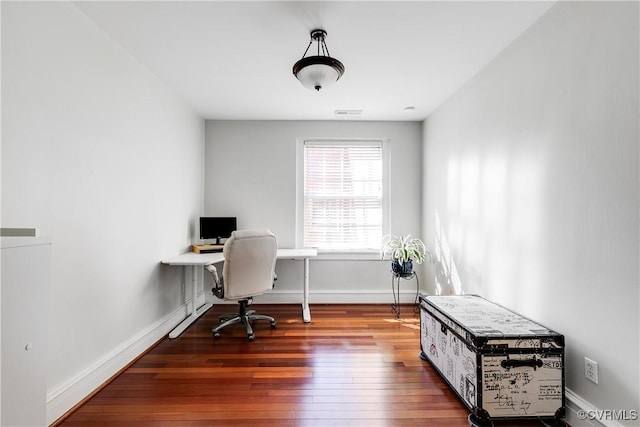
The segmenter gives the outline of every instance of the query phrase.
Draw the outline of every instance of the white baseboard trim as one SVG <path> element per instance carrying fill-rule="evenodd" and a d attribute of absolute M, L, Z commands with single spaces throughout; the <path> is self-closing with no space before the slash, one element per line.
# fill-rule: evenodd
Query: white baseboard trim
<path fill-rule="evenodd" d="M 374 290 L 363 290 L 359 291 L 348 291 L 344 292 L 338 291 L 329 291 L 325 292 L 314 291 L 309 293 L 309 304 L 328 304 L 389 304 L 393 303 L 393 295 L 391 290 L 386 291 Z M 283 304 L 298 303 L 302 303 L 302 295 L 301 291 L 279 290 L 274 290 L 253 299 L 255 303 L 278 303 Z M 414 303 L 416 294 L 414 290 L 413 292 L 400 292 L 400 303 Z"/>
<path fill-rule="evenodd" d="M 88 367 L 62 383 L 51 388 L 47 393 L 47 424 L 50 425 L 88 396 L 128 364 L 146 351 L 161 338 L 165 336 L 187 316 L 190 311 L 190 300 L 179 307 L 106 355 Z M 375 303 L 390 304 L 394 301 L 390 291 L 375 291 L 345 292 L 314 292 L 309 295 L 309 303 L 328 304 Z M 302 291 L 287 290 L 273 291 L 255 298 L 253 303 L 282 304 L 298 304 L 302 302 Z M 210 292 L 198 294 L 198 306 L 206 302 L 212 302 L 216 305 L 227 304 L 235 304 L 235 301 L 222 301 L 212 296 Z M 413 303 L 415 298 L 415 293 L 402 292 L 399 299 L 403 303 Z"/>
<path fill-rule="evenodd" d="M 565 388 L 566 406 L 566 414 L 565 419 L 568 424 L 573 427 L 624 427 L 618 421 L 611 419 L 611 414 L 597 407 L 580 396 L 568 388 Z"/>
<path fill-rule="evenodd" d="M 113 350 L 102 358 L 59 385 L 52 387 L 47 393 L 47 425 L 50 425 L 97 389 L 110 378 L 147 350 L 160 339 L 166 335 L 186 317 L 190 306 L 190 300 L 169 314 L 151 325 L 129 340 Z"/>
<path fill-rule="evenodd" d="M 114 375 L 147 350 L 160 339 L 165 336 L 187 316 L 190 311 L 190 300 L 139 333 L 84 370 L 48 391 L 47 396 L 47 425 L 51 424 L 92 393 Z M 618 422 L 607 418 L 604 411 L 598 408 L 566 387 L 565 392 L 567 404 L 565 420 L 573 427 L 625 427 Z M 327 304 L 354 303 L 389 304 L 394 301 L 391 292 L 375 291 L 345 292 L 314 292 L 309 295 L 310 303 Z M 253 303 L 281 304 L 302 303 L 301 291 L 275 290 L 255 298 Z M 221 301 L 207 293 L 198 294 L 198 305 L 210 302 L 217 304 L 235 304 L 235 302 Z M 402 303 L 413 303 L 416 293 L 403 293 L 399 296 Z"/>

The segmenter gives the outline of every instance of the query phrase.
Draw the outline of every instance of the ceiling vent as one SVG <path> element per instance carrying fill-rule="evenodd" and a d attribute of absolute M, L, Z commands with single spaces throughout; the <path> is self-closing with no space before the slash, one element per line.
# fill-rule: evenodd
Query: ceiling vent
<path fill-rule="evenodd" d="M 363 111 L 364 110 L 335 110 L 335 115 L 340 117 L 353 116 L 361 116 Z"/>

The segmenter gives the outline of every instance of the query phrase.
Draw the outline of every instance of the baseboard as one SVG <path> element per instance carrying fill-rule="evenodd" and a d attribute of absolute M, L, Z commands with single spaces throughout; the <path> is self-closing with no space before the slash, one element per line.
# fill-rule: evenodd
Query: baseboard
<path fill-rule="evenodd" d="M 190 304 L 190 300 L 185 303 L 126 342 L 86 369 L 47 392 L 47 425 L 52 424 L 76 405 L 100 387 L 114 375 L 146 351 L 155 343 L 167 334 L 188 315 Z M 611 415 L 595 406 L 568 388 L 565 390 L 567 405 L 566 420 L 572 427 L 625 427 L 617 421 L 612 419 Z M 343 292 L 314 292 L 309 295 L 310 303 L 342 303 L 365 304 L 390 303 L 394 300 L 391 292 L 377 291 Z M 299 291 L 275 290 L 254 299 L 254 303 L 301 303 L 303 297 Z M 206 301 L 218 304 L 224 303 L 208 293 L 198 295 L 198 306 Z M 404 303 L 413 303 L 416 293 L 401 293 L 400 300 Z"/>
<path fill-rule="evenodd" d="M 169 332 L 187 316 L 190 300 L 166 316 L 148 327 L 132 338 L 115 349 L 98 361 L 61 384 L 54 387 L 47 392 L 47 425 L 51 425 L 76 405 L 100 387 L 107 381 L 148 349 Z M 198 300 L 203 299 L 202 293 Z"/>
<path fill-rule="evenodd" d="M 566 420 L 569 425 L 573 427 L 622 427 L 624 426 L 612 418 L 615 416 L 630 416 L 633 414 L 615 414 L 596 407 L 568 388 L 565 388 L 565 395 L 567 403 Z"/>
<path fill-rule="evenodd" d="M 374 290 L 361 290 L 356 292 L 352 291 L 343 292 L 339 291 L 310 291 L 309 296 L 309 304 L 327 304 L 389 304 L 393 303 L 393 295 L 391 290 L 386 291 Z M 303 297 L 301 291 L 285 290 L 274 290 L 253 299 L 255 303 L 278 303 L 282 304 L 297 303 L 301 303 Z M 415 290 L 414 292 L 400 292 L 400 303 L 414 303 L 416 296 Z"/>
<path fill-rule="evenodd" d="M 94 392 L 113 376 L 146 351 L 155 343 L 167 334 L 186 317 L 190 306 L 190 300 L 127 341 L 93 364 L 62 383 L 51 388 L 47 393 L 47 425 L 52 424 L 88 396 Z M 391 292 L 371 291 L 372 292 L 318 292 L 310 293 L 310 303 L 390 303 L 394 301 Z M 302 293 L 298 291 L 279 291 L 275 290 L 254 299 L 254 303 L 278 303 L 282 304 L 302 302 Z M 217 299 L 208 292 L 198 294 L 198 306 L 207 301 L 217 305 L 226 303 L 235 304 L 235 302 L 224 302 Z M 415 294 L 401 293 L 401 302 L 412 303 L 415 298 Z"/>
<path fill-rule="evenodd" d="M 64 382 L 47 391 L 47 425 L 52 424 L 76 405 L 100 387 L 114 375 L 146 351 L 155 343 L 167 334 L 186 317 L 190 306 L 190 300 L 130 339 L 90 366 Z M 355 304 L 392 304 L 393 296 L 391 292 L 375 290 L 373 291 L 347 292 L 312 292 L 309 296 L 309 303 L 328 304 L 334 303 Z M 302 296 L 301 291 L 275 290 L 254 299 L 254 303 L 276 303 L 285 304 L 302 302 Z M 198 294 L 198 306 L 207 301 L 216 304 L 231 303 L 218 300 L 207 292 Z M 414 303 L 416 294 L 403 292 L 400 295 L 400 303 Z M 607 424 L 590 424 L 589 427 L 593 426 L 618 427 L 617 422 Z M 576 399 L 578 408 L 581 408 L 582 399 Z M 573 423 L 574 427 L 586 425 Z"/>

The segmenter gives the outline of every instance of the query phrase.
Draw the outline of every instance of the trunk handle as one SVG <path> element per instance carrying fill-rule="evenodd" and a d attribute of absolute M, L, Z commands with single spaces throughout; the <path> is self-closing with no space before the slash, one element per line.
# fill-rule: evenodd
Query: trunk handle
<path fill-rule="evenodd" d="M 534 370 L 543 366 L 543 362 L 541 359 L 537 359 L 534 355 L 532 359 L 512 360 L 507 355 L 507 359 L 501 361 L 501 366 L 505 369 L 509 370 L 510 368 L 517 367 L 533 367 Z"/>

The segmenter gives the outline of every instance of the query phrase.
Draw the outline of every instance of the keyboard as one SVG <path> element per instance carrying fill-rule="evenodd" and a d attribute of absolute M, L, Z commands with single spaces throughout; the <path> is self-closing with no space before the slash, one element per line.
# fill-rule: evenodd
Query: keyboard
<path fill-rule="evenodd" d="M 218 253 L 223 252 L 223 249 L 221 248 L 217 248 L 213 249 L 202 249 L 201 248 L 200 253 Z"/>

